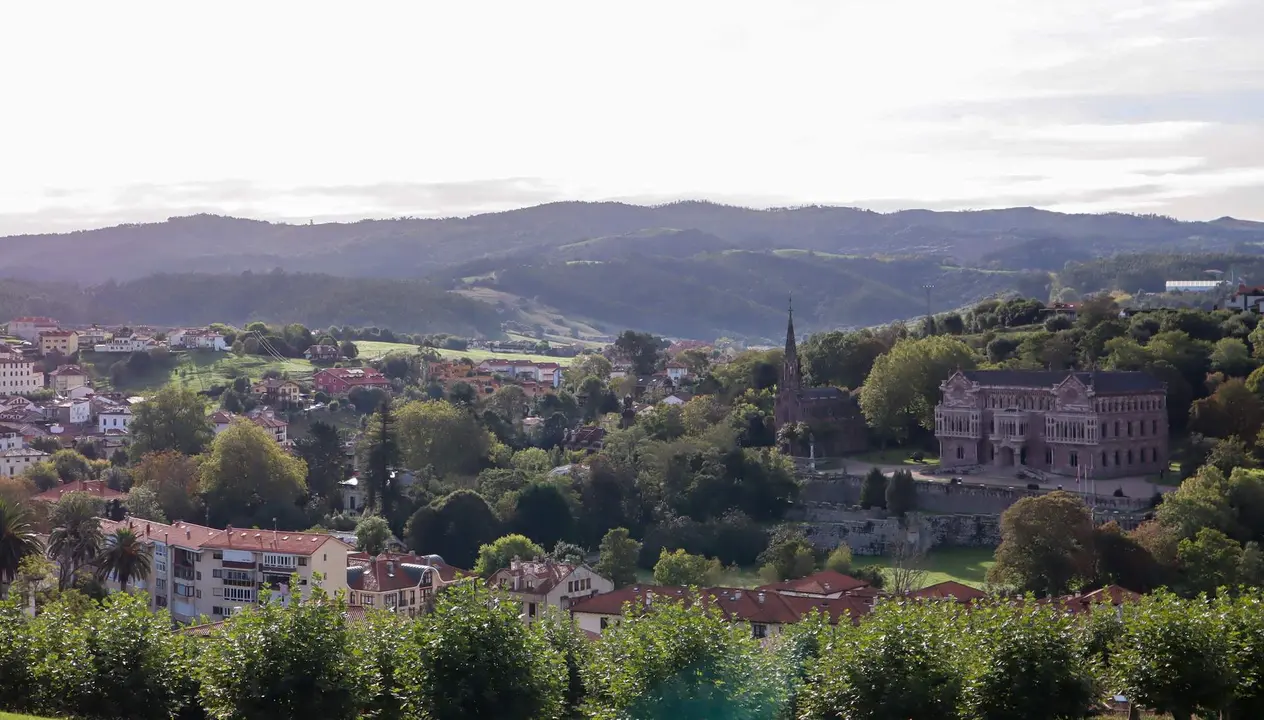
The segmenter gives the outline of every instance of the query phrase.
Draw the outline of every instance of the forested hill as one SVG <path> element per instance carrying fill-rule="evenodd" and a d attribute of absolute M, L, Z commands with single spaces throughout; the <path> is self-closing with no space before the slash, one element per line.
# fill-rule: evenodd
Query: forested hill
<path fill-rule="evenodd" d="M 906 211 L 887 213 L 837 207 L 759 210 L 700 202 L 683 202 L 651 207 L 612 203 L 565 202 L 464 218 L 369 220 L 359 222 L 297 225 L 203 215 L 65 234 L 0 237 L 0 275 L 37 277 L 93 283 L 112 278 L 120 282 L 160 272 L 237 272 L 270 268 L 341 275 L 412 278 L 482 258 L 535 257 L 554 254 L 580 258 L 590 249 L 578 244 L 603 238 L 607 247 L 623 248 L 654 244 L 642 234 L 659 227 L 698 231 L 692 251 L 794 249 L 841 254 L 933 255 L 999 269 L 1057 269 L 1067 260 L 1126 251 L 1232 251 L 1264 244 L 1264 224 L 1229 219 L 1190 223 L 1160 217 L 1117 214 L 1071 215 L 1026 208 L 961 212 Z"/>
<path fill-rule="evenodd" d="M 496 308 L 421 281 L 345 278 L 319 274 L 249 273 L 236 274 L 160 274 L 123 283 L 112 282 L 85 288 L 63 283 L 39 283 L 0 279 L 0 318 L 28 315 L 49 315 L 68 323 L 146 323 L 162 325 L 199 325 L 217 322 L 240 324 L 256 320 L 268 322 L 298 322 L 314 328 L 332 325 L 379 326 L 402 332 L 498 336 L 501 318 Z"/>

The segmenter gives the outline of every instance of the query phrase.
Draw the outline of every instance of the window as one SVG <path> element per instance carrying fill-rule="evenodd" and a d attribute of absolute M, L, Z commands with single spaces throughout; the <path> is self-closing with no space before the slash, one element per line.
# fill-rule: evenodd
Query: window
<path fill-rule="evenodd" d="M 1153 419 L 1151 422 L 1151 435 L 1157 435 L 1157 419 Z"/>
<path fill-rule="evenodd" d="M 536 616 L 536 603 L 532 602 L 528 604 L 528 617 L 533 618 Z"/>
<path fill-rule="evenodd" d="M 1114 437 L 1120 437 L 1120 422 L 1115 420 L 1114 427 Z"/>
<path fill-rule="evenodd" d="M 1106 451 L 1102 451 L 1101 456 L 1101 462 L 1104 467 L 1108 466 L 1108 460 Z"/>
<path fill-rule="evenodd" d="M 1053 463 L 1053 452 L 1051 448 L 1046 448 L 1045 453 L 1045 464 L 1051 466 Z"/>
<path fill-rule="evenodd" d="M 410 590 L 409 605 L 416 605 L 416 589 Z"/>
<path fill-rule="evenodd" d="M 1144 421 L 1139 421 L 1139 433 L 1142 437 L 1146 435 L 1145 427 L 1146 425 Z"/>
<path fill-rule="evenodd" d="M 223 556 L 223 555 L 222 551 L 218 550 L 217 550 L 213 552 L 213 558 L 217 560 L 222 560 Z"/>
<path fill-rule="evenodd" d="M 349 593 L 349 605 L 357 605 L 357 594 L 354 590 Z"/>
<path fill-rule="evenodd" d="M 240 602 L 254 602 L 254 590 L 246 588 L 225 587 L 223 596 L 226 600 Z"/>
<path fill-rule="evenodd" d="M 1127 434 L 1129 437 L 1133 437 L 1133 422 L 1128 420 L 1127 427 Z"/>
<path fill-rule="evenodd" d="M 223 587 L 217 587 L 212 589 L 213 597 L 222 597 L 223 593 Z"/>
<path fill-rule="evenodd" d="M 1120 453 L 1118 450 L 1114 450 L 1114 465 L 1120 465 Z"/>
<path fill-rule="evenodd" d="M 1071 451 L 1069 454 L 1069 463 L 1071 467 L 1079 467 L 1079 462 L 1078 453 L 1075 451 Z"/>
<path fill-rule="evenodd" d="M 609 621 L 607 617 L 601 617 L 599 622 L 599 626 L 601 630 L 605 630 L 609 625 Z"/>
<path fill-rule="evenodd" d="M 754 623 L 752 626 L 752 634 L 755 639 L 762 639 L 767 637 L 767 632 L 768 630 L 767 625 L 760 623 Z"/>
<path fill-rule="evenodd" d="M 1100 433 L 1103 438 L 1107 436 L 1107 423 L 1101 423 Z"/>
<path fill-rule="evenodd" d="M 303 567 L 307 566 L 308 562 L 308 557 L 298 557 L 297 562 L 298 566 Z"/>
<path fill-rule="evenodd" d="M 212 578 L 223 578 L 223 570 L 218 568 L 212 570 Z"/>
<path fill-rule="evenodd" d="M 1127 452 L 1127 463 L 1130 465 L 1134 464 L 1133 463 L 1133 452 L 1130 448 Z"/>

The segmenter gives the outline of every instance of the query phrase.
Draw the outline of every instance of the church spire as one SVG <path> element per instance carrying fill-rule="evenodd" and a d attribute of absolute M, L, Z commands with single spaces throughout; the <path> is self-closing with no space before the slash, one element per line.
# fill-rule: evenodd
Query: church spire
<path fill-rule="evenodd" d="M 788 321 L 782 375 L 781 389 L 798 391 L 801 386 L 801 367 L 797 351 L 795 332 L 793 322 L 793 309 L 791 296 L 788 312 Z"/>

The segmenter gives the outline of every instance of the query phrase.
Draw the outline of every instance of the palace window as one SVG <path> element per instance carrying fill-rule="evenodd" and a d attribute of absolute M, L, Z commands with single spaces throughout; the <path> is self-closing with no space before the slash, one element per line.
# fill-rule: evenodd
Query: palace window
<path fill-rule="evenodd" d="M 956 448 L 956 453 L 957 459 L 964 459 L 964 447 L 960 446 Z"/>
<path fill-rule="evenodd" d="M 1114 427 L 1114 437 L 1120 437 L 1120 422 L 1115 420 Z"/>
<path fill-rule="evenodd" d="M 1106 451 L 1101 451 L 1101 462 L 1103 467 L 1108 467 L 1108 457 Z"/>
<path fill-rule="evenodd" d="M 1078 467 L 1079 463 L 1078 453 L 1075 451 L 1071 451 L 1069 454 L 1069 463 L 1071 467 Z"/>
<path fill-rule="evenodd" d="M 1133 452 L 1130 448 L 1127 452 L 1127 461 L 1129 465 L 1133 465 Z"/>
<path fill-rule="evenodd" d="M 1046 448 L 1045 453 L 1045 464 L 1049 466 L 1053 465 L 1053 450 L 1050 448 Z"/>
<path fill-rule="evenodd" d="M 1155 419 L 1151 421 L 1152 432 L 1151 430 L 1151 435 L 1157 435 L 1157 420 Z"/>

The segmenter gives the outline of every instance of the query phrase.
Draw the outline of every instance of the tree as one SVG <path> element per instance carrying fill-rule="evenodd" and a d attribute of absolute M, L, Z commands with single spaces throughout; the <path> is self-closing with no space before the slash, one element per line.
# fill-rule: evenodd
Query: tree
<path fill-rule="evenodd" d="M 478 401 L 478 393 L 471 384 L 463 381 L 458 381 L 451 386 L 448 396 L 449 401 L 454 405 L 466 408 L 474 407 Z"/>
<path fill-rule="evenodd" d="M 1216 442 L 1204 463 L 1215 467 L 1226 476 L 1230 475 L 1235 468 L 1254 468 L 1258 464 L 1249 452 L 1247 444 L 1240 438 L 1236 436 L 1231 436 Z"/>
<path fill-rule="evenodd" d="M 90 479 L 92 470 L 87 459 L 75 450 L 63 449 L 54 453 L 50 459 L 54 469 L 62 483 L 68 483 L 73 481 Z"/>
<path fill-rule="evenodd" d="M 563 375 L 564 383 L 567 387 L 573 390 L 579 387 L 584 379 L 590 376 L 595 377 L 604 382 L 609 380 L 612 369 L 612 365 L 608 359 L 598 353 L 588 353 L 578 356 L 566 370 Z"/>
<path fill-rule="evenodd" d="M 490 543 L 482 545 L 479 549 L 477 562 L 474 567 L 474 572 L 482 577 L 486 578 L 503 568 L 508 568 L 515 559 L 527 561 L 538 559 L 546 556 L 543 548 L 521 534 L 509 534 L 501 537 Z"/>
<path fill-rule="evenodd" d="M 9 583 L 16 579 L 21 562 L 27 555 L 43 553 L 43 547 L 36 530 L 35 524 L 31 515 L 25 508 L 0 497 L 0 600 L 6 596 Z"/>
<path fill-rule="evenodd" d="M 132 472 L 134 489 L 146 488 L 155 494 L 163 515 L 172 521 L 182 520 L 191 521 L 196 520 L 199 489 L 199 473 L 197 460 L 175 451 L 161 451 L 142 456 Z"/>
<path fill-rule="evenodd" d="M 201 463 L 199 480 L 212 526 L 232 525 L 241 527 L 264 526 L 279 522 L 287 526 L 304 527 L 299 504 L 306 490 L 305 481 L 307 471 L 303 461 L 286 453 L 269 432 L 249 421 L 238 420 L 217 436 L 210 452 Z"/>
<path fill-rule="evenodd" d="M 22 477 L 40 492 L 45 491 L 59 485 L 61 481 L 51 462 L 43 461 L 32 464 L 23 472 Z"/>
<path fill-rule="evenodd" d="M 472 567 L 478 557 L 481 546 L 500 536 L 500 525 L 493 511 L 482 496 L 469 490 L 458 490 L 419 509 L 409 520 L 405 533 L 414 552 L 425 554 L 438 554 L 455 567 Z"/>
<path fill-rule="evenodd" d="M 309 601 L 288 603 L 264 602 L 233 617 L 216 641 L 204 646 L 198 667 L 202 704 L 208 716 L 258 720 L 282 717 L 318 717 L 333 720 L 351 720 L 359 716 L 359 659 L 354 656 L 343 601 L 331 598 L 318 586 L 311 589 Z"/>
<path fill-rule="evenodd" d="M 390 528 L 386 520 L 379 515 L 363 515 L 356 525 L 355 532 L 357 550 L 366 553 L 371 556 L 377 556 L 383 553 L 391 539 L 392 535 Z"/>
<path fill-rule="evenodd" d="M 1183 603 L 1171 593 L 1161 591 L 1144 597 L 1124 614 L 1124 632 L 1112 657 L 1112 668 L 1120 682 L 1122 691 L 1132 703 L 1163 713 L 1169 713 L 1177 720 L 1190 720 L 1195 713 L 1214 714 L 1225 706 L 1233 691 L 1234 677 L 1229 644 L 1223 641 L 1227 634 L 1222 615 L 1198 603 Z"/>
<path fill-rule="evenodd" d="M 545 547 L 551 547 L 561 540 L 574 537 L 574 516 L 569 502 L 557 485 L 545 482 L 530 483 L 518 491 L 509 524 L 512 530 L 528 537 Z"/>
<path fill-rule="evenodd" d="M 513 423 L 518 423 L 527 413 L 530 403 L 522 387 L 515 385 L 504 385 L 496 390 L 486 401 L 486 406 Z"/>
<path fill-rule="evenodd" d="M 340 353 L 344 358 L 353 359 L 359 356 L 358 346 L 350 340 L 345 340 L 340 343 L 339 348 Z"/>
<path fill-rule="evenodd" d="M 1167 494 L 1156 512 L 1156 519 L 1176 533 L 1177 538 L 1191 538 L 1204 528 L 1215 528 L 1227 534 L 1235 534 L 1238 530 L 1234 511 L 1228 500 L 1229 484 L 1221 471 L 1213 466 L 1204 466 L 1193 476 L 1184 480 L 1177 490 Z"/>
<path fill-rule="evenodd" d="M 972 369 L 976 363 L 976 356 L 967 344 L 950 336 L 933 336 L 919 339 L 903 339 L 877 359 L 861 390 L 859 403 L 870 426 L 884 436 L 899 442 L 906 440 L 912 428 L 918 425 L 926 429 L 934 428 L 934 408 L 940 397 L 939 385 L 957 369 Z"/>
<path fill-rule="evenodd" d="M 406 403 L 397 413 L 396 421 L 401 457 L 406 466 L 414 468 L 432 466 L 441 477 L 458 474 L 472 475 L 477 473 L 487 456 L 492 438 L 472 414 L 450 403 L 442 401 L 415 402 Z"/>
<path fill-rule="evenodd" d="M 632 365 L 634 373 L 639 376 L 645 376 L 653 373 L 657 363 L 662 345 L 659 339 L 648 333 L 640 333 L 629 330 L 625 330 L 618 336 L 613 344 L 615 350 Z"/>
<path fill-rule="evenodd" d="M 1211 437 L 1223 438 L 1236 435 L 1241 438 L 1255 438 L 1264 424 L 1264 401 L 1248 389 L 1241 378 L 1233 378 L 1222 383 L 1211 396 L 1194 402 L 1190 410 L 1190 429 Z"/>
<path fill-rule="evenodd" d="M 863 384 L 878 357 L 888 349 L 887 344 L 870 330 L 855 332 L 834 331 L 812 334 L 800 348 L 805 373 L 813 385 L 826 385 L 856 389 Z"/>
<path fill-rule="evenodd" d="M 688 553 L 681 549 L 670 552 L 665 548 L 661 550 L 659 558 L 653 569 L 655 583 L 668 586 L 691 586 L 706 587 L 718 584 L 723 568 L 718 559 Z"/>
<path fill-rule="evenodd" d="M 55 453 L 62 449 L 61 443 L 57 438 L 50 436 L 43 436 L 31 439 L 28 445 L 31 449 L 51 454 Z"/>
<path fill-rule="evenodd" d="M 103 549 L 95 560 L 97 578 L 102 581 L 111 577 L 117 581 L 120 587 L 126 592 L 130 581 L 147 579 L 151 570 L 150 550 L 130 528 L 117 528 L 114 532 L 105 537 Z"/>
<path fill-rule="evenodd" d="M 525 448 L 514 453 L 511 462 L 512 467 L 528 476 L 538 476 L 547 473 L 554 465 L 549 453 L 539 448 Z"/>
<path fill-rule="evenodd" d="M 1211 367 L 1215 370 L 1222 372 L 1229 377 L 1246 377 L 1256 366 L 1245 343 L 1241 340 L 1236 338 L 1223 338 L 1216 342 L 1210 355 Z"/>
<path fill-rule="evenodd" d="M 133 408 L 133 417 L 127 429 L 131 438 L 130 454 L 133 458 L 138 459 L 151 452 L 174 451 L 187 455 L 198 455 L 208 445 L 213 435 L 203 400 L 192 390 L 168 384 L 153 395 Z"/>
<path fill-rule="evenodd" d="M 1043 595 L 1064 594 L 1075 583 L 1091 579 L 1094 561 L 1092 545 L 1093 521 L 1090 512 L 1081 499 L 1069 493 L 1060 491 L 1041 496 L 1023 498 L 1004 512 L 1001 519 L 1001 545 L 997 548 L 995 564 L 988 571 L 989 581 L 1011 584 L 1019 589 Z"/>
<path fill-rule="evenodd" d="M 157 494 L 148 486 L 140 486 L 132 489 L 128 494 L 126 500 L 127 511 L 130 516 L 140 519 L 163 523 L 167 523 L 168 519 L 160 504 Z"/>
<path fill-rule="evenodd" d="M 924 553 L 917 545 L 907 541 L 897 541 L 891 544 L 889 551 L 890 568 L 889 573 L 889 581 L 885 588 L 894 595 L 902 596 L 924 587 L 927 573 Z"/>
<path fill-rule="evenodd" d="M 613 528 L 607 532 L 601 541 L 599 549 L 599 561 L 594 570 L 601 576 L 611 581 L 616 589 L 632 583 L 636 578 L 636 565 L 641 549 L 641 543 L 631 538 L 626 528 Z"/>
<path fill-rule="evenodd" d="M 392 491 L 390 480 L 390 473 L 402 455 L 399 448 L 397 420 L 393 413 L 390 398 L 386 397 L 366 426 L 367 430 L 361 442 L 360 451 L 362 462 L 366 470 L 366 505 L 370 508 L 381 508 L 384 514 L 388 514 Z M 424 467 L 424 465 L 415 465 L 412 467 Z"/>
<path fill-rule="evenodd" d="M 1103 585 L 1115 584 L 1139 592 L 1148 592 L 1164 583 L 1164 569 L 1155 557 L 1139 539 L 1123 532 L 1117 523 L 1113 521 L 1095 528 L 1093 542 L 1096 558 L 1095 583 Z"/>
<path fill-rule="evenodd" d="M 657 598 L 645 611 L 624 619 L 604 633 L 601 642 L 594 644 L 593 657 L 584 674 L 590 691 L 587 708 L 593 718 L 709 718 L 731 720 L 755 720 L 775 717 L 786 701 L 786 688 L 776 654 L 764 651 L 746 626 L 728 622 L 715 607 L 698 601 L 688 604 Z"/>
<path fill-rule="evenodd" d="M 917 499 L 917 486 L 911 472 L 906 470 L 897 470 L 892 474 L 886 488 L 885 507 L 890 514 L 901 517 L 907 513 L 916 509 Z"/>
<path fill-rule="evenodd" d="M 561 655 L 551 652 L 542 632 L 528 627 L 518 617 L 519 603 L 498 601 L 485 590 L 471 584 L 460 584 L 441 592 L 434 612 L 424 615 L 416 625 L 413 641 L 426 650 L 403 669 L 405 687 L 412 688 L 408 706 L 424 709 L 424 716 L 436 720 L 467 720 L 473 718 L 500 718 L 504 720 L 527 720 L 560 716 L 568 684 L 566 666 Z"/>
<path fill-rule="evenodd" d="M 848 574 L 852 571 L 853 555 L 850 547 L 845 543 L 840 543 L 830 554 L 827 558 L 824 564 L 824 568 L 842 574 Z"/>
<path fill-rule="evenodd" d="M 298 439 L 295 444 L 295 454 L 307 464 L 307 484 L 309 495 L 325 500 L 325 506 L 331 508 L 340 504 L 339 485 L 346 477 L 346 460 L 337 428 L 328 423 L 317 421 L 310 425 L 307 434 Z"/>
<path fill-rule="evenodd" d="M 586 553 L 585 549 L 575 544 L 564 541 L 558 541 L 549 553 L 549 557 L 560 563 L 575 565 L 579 565 L 585 562 Z"/>
<path fill-rule="evenodd" d="M 1177 552 L 1177 559 L 1182 572 L 1184 585 L 1191 594 L 1203 593 L 1214 595 L 1220 587 L 1231 587 L 1237 584 L 1237 574 L 1242 556 L 1242 547 L 1222 532 L 1213 528 L 1204 527 L 1192 538 L 1185 538 L 1180 541 Z"/>
<path fill-rule="evenodd" d="M 887 478 L 879 467 L 873 467 L 866 475 L 862 484 L 859 503 L 862 508 L 867 509 L 875 507 L 886 509 Z"/>
<path fill-rule="evenodd" d="M 815 555 L 812 546 L 798 530 L 782 531 L 759 557 L 761 575 L 767 582 L 776 582 L 804 577 L 815 569 Z"/>
<path fill-rule="evenodd" d="M 49 537 L 49 554 L 58 564 L 58 590 L 65 590 L 70 587 L 80 569 L 92 563 L 99 555 L 102 539 L 99 523 L 97 517 L 100 511 L 100 501 L 85 493 L 73 492 L 62 496 L 51 512 L 49 522 L 52 527 Z"/>

